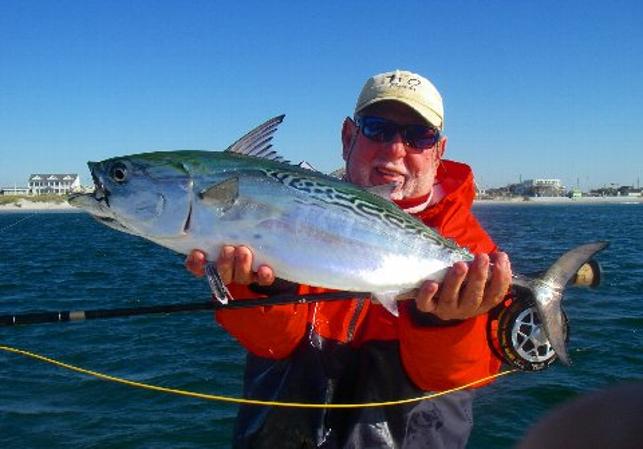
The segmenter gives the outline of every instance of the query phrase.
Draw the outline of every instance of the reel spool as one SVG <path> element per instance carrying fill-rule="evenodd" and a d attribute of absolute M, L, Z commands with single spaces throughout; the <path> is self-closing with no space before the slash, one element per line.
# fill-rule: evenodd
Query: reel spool
<path fill-rule="evenodd" d="M 514 368 L 526 371 L 538 371 L 547 368 L 557 359 L 557 355 L 550 344 L 530 293 L 526 290 L 514 288 L 508 298 L 491 313 L 488 323 L 488 337 L 490 346 L 498 357 Z M 602 276 L 602 268 L 596 260 L 590 260 L 579 268 L 577 272 L 569 282 L 569 286 L 577 286 L 595 288 L 600 284 Z M 569 321 L 563 308 L 564 330 L 565 342 L 569 337 Z"/>
<path fill-rule="evenodd" d="M 558 358 L 547 337 L 533 301 L 514 297 L 508 306 L 500 308 L 496 316 L 488 322 L 495 328 L 490 334 L 495 336 L 492 346 L 497 356 L 513 367 L 525 371 L 539 371 L 548 367 Z M 563 310 L 565 340 L 567 341 L 569 333 L 569 328 L 567 316 Z"/>

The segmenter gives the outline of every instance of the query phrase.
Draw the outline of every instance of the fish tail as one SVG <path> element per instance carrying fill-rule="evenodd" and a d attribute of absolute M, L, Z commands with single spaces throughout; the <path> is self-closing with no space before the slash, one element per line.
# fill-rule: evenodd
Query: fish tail
<path fill-rule="evenodd" d="M 600 241 L 582 245 L 574 248 L 565 253 L 555 262 L 549 268 L 542 276 L 514 284 L 528 288 L 533 298 L 539 317 L 543 325 L 543 329 L 553 349 L 563 364 L 570 365 L 570 359 L 566 347 L 566 321 L 561 308 L 563 293 L 570 280 L 574 279 L 577 273 L 582 266 L 591 260 L 594 255 L 607 247 L 609 243 L 604 241 Z"/>

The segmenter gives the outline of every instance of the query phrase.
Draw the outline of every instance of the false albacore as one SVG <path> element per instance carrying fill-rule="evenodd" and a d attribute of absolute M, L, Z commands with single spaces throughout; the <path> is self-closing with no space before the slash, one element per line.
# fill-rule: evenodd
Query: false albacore
<path fill-rule="evenodd" d="M 472 254 L 436 232 L 400 209 L 388 199 L 394 185 L 364 189 L 318 172 L 285 163 L 271 148 L 272 137 L 283 116 L 278 116 L 256 128 L 222 152 L 200 151 L 151 152 L 88 163 L 95 185 L 94 193 L 73 195 L 69 200 L 72 205 L 86 210 L 101 222 L 117 230 L 139 236 L 183 254 L 197 248 L 216 258 L 222 245 L 245 245 L 253 252 L 255 270 L 261 263 L 271 266 L 279 277 L 295 282 L 338 290 L 368 292 L 393 313 L 397 313 L 396 299 L 407 297 L 426 279 L 441 281 L 447 269 L 456 262 L 473 260 Z M 607 245 L 599 242 L 581 246 L 567 253 L 539 279 L 516 278 L 514 284 L 524 286 L 532 293 L 550 343 L 562 361 L 567 362 L 563 318 L 560 305 L 564 287 L 580 266 Z"/>

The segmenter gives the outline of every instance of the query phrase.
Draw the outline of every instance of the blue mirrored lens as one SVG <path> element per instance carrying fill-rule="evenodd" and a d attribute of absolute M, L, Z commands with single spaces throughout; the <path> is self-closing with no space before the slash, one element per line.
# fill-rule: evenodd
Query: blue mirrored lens
<path fill-rule="evenodd" d="M 394 139 L 395 135 L 399 133 L 407 144 L 418 149 L 427 149 L 432 147 L 439 139 L 439 131 L 429 126 L 421 125 L 399 125 L 392 121 L 378 117 L 367 116 L 358 118 L 357 122 L 363 135 L 371 140 L 381 143 L 389 142 Z"/>
<path fill-rule="evenodd" d="M 360 120 L 360 127 L 364 135 L 370 139 L 379 142 L 390 142 L 398 131 L 398 127 L 395 123 L 382 119 L 374 117 L 365 117 Z"/>
<path fill-rule="evenodd" d="M 402 131 L 402 135 L 407 142 L 416 148 L 429 148 L 436 144 L 439 137 L 439 132 L 435 129 L 430 127 L 419 125 L 408 125 Z"/>

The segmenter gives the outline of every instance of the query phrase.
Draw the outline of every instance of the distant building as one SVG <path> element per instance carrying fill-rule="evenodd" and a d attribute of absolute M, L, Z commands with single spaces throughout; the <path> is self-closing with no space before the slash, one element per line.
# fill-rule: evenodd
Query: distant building
<path fill-rule="evenodd" d="M 618 186 L 614 182 L 608 186 L 603 187 L 596 189 L 591 190 L 590 193 L 591 196 L 609 197 L 630 196 L 634 197 L 641 196 L 641 189 L 630 187 L 632 186 Z"/>
<path fill-rule="evenodd" d="M 80 189 L 80 179 L 78 174 L 33 174 L 29 176 L 28 187 L 32 195 L 41 195 L 45 194 L 62 195 L 71 193 Z"/>
<path fill-rule="evenodd" d="M 27 187 L 20 187 L 15 186 L 11 187 L 0 187 L 0 195 L 28 195 L 29 193 L 29 188 Z"/>
<path fill-rule="evenodd" d="M 617 194 L 620 196 L 626 196 L 635 197 L 642 196 L 642 190 L 639 188 L 635 188 L 631 186 L 622 186 L 617 189 Z"/>
<path fill-rule="evenodd" d="M 556 197 L 564 195 L 564 187 L 559 179 L 530 179 L 523 181 L 520 185 L 519 183 L 518 193 L 524 196 L 537 197 Z"/>
<path fill-rule="evenodd" d="M 574 187 L 570 192 L 569 194 L 570 198 L 580 198 L 584 195 L 579 187 Z"/>

